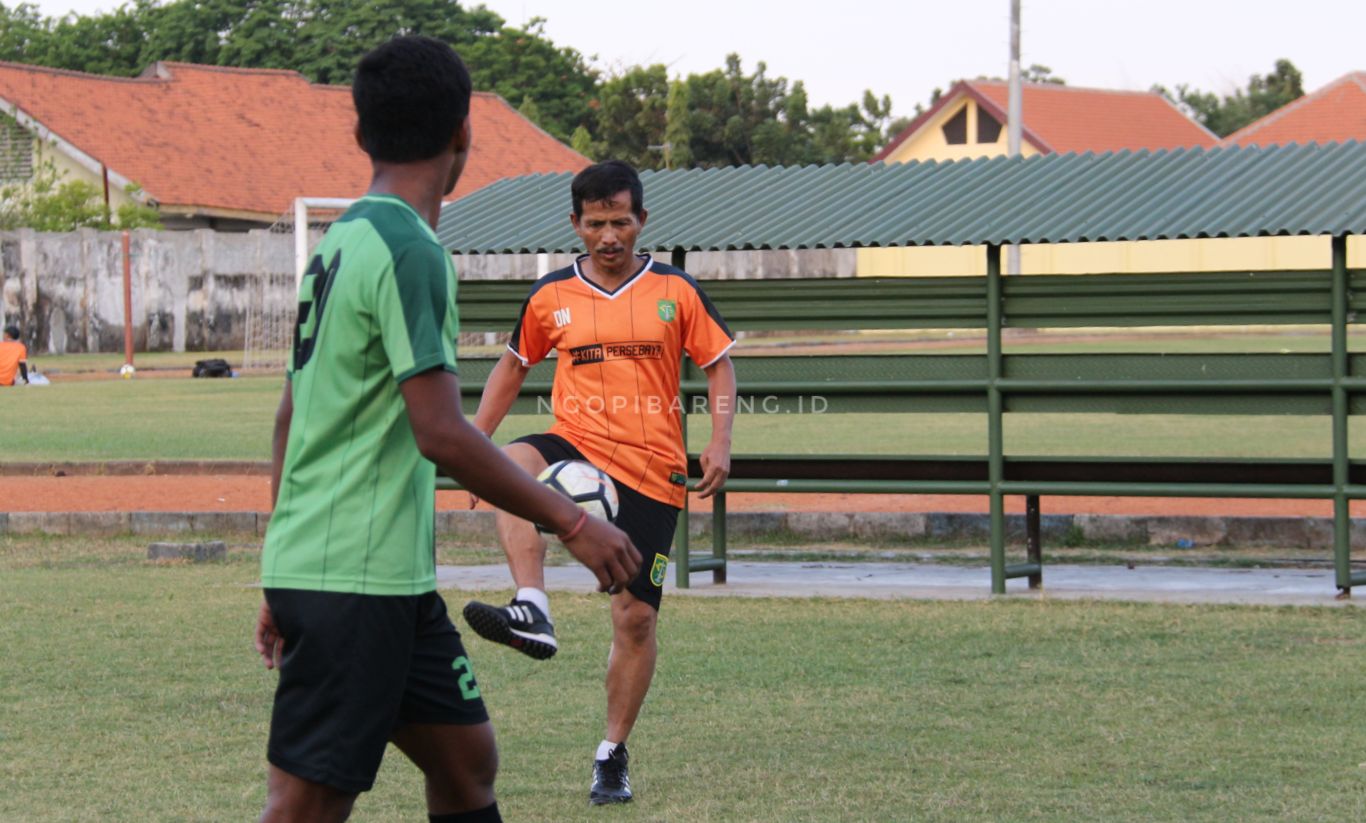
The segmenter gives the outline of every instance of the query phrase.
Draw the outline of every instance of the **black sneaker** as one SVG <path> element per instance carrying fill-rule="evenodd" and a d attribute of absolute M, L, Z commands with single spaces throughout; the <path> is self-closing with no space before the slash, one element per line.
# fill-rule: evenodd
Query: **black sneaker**
<path fill-rule="evenodd" d="M 633 796 L 631 790 L 628 769 L 629 757 L 625 743 L 619 743 L 609 754 L 608 759 L 594 760 L 593 771 L 593 781 L 590 791 L 590 804 L 595 805 L 602 805 L 631 802 Z"/>
<path fill-rule="evenodd" d="M 474 601 L 467 603 L 463 610 L 464 618 L 479 636 L 490 641 L 510 646 L 537 660 L 544 660 L 554 656 L 558 649 L 552 623 L 539 607 L 529 602 L 514 599 L 508 606 L 498 607 Z"/>

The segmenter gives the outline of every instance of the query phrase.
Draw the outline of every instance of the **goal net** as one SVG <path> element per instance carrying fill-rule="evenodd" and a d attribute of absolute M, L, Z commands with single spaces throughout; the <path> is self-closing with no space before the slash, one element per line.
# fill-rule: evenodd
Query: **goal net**
<path fill-rule="evenodd" d="M 331 224 L 355 201 L 350 199 L 328 198 L 298 198 L 290 212 L 280 217 L 269 229 L 271 236 L 279 238 L 279 252 L 290 256 L 291 265 L 263 266 L 248 288 L 244 334 L 243 369 L 262 371 L 284 371 L 292 349 L 299 285 L 313 250 Z"/>

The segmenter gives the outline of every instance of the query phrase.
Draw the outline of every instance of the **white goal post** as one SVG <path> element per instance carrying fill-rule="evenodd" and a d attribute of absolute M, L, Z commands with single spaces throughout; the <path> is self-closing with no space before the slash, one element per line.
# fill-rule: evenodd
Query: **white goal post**
<path fill-rule="evenodd" d="M 328 213 L 338 215 L 355 203 L 357 199 L 333 198 L 321 198 L 299 197 L 294 201 L 293 218 L 294 250 L 296 285 L 300 284 L 309 260 L 311 247 L 309 238 L 310 218 L 310 211 Z"/>
<path fill-rule="evenodd" d="M 280 371 L 286 368 L 292 347 L 299 288 L 314 246 L 331 223 L 357 200 L 341 198 L 297 197 L 291 209 L 279 217 L 268 231 L 273 236 L 270 260 L 265 260 L 247 295 L 244 328 L 243 368 L 259 371 Z"/>

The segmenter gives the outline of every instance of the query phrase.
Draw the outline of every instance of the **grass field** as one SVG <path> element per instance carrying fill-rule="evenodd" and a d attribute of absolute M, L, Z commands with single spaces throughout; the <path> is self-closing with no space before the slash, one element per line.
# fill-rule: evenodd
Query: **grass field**
<path fill-rule="evenodd" d="M 270 434 L 282 384 L 280 377 L 246 377 L 230 380 L 159 379 L 61 382 L 46 387 L 15 390 L 2 396 L 6 427 L 4 461 L 182 460 L 191 459 L 269 460 Z M 1327 417 L 1014 414 L 1006 417 L 1006 452 L 1035 455 L 1217 455 L 1259 457 L 1320 457 L 1330 454 L 1330 424 Z M 986 416 L 967 414 L 868 414 L 783 415 L 741 414 L 737 421 L 734 442 L 735 453 L 792 453 L 983 454 L 986 447 Z M 517 414 L 508 418 L 495 437 L 500 442 L 549 427 L 549 417 Z M 690 444 L 705 443 L 711 422 L 703 415 L 690 416 Z M 1366 449 L 1366 429 L 1352 427 L 1352 449 L 1357 454 Z"/>
<path fill-rule="evenodd" d="M 1241 332 L 1222 329 L 1217 331 L 1183 328 L 1126 330 L 1122 329 L 1008 330 L 1003 342 L 1004 353 L 1057 354 L 1135 352 L 1199 353 L 1226 352 L 1279 353 L 1320 353 L 1330 351 L 1328 330 L 1315 327 L 1291 327 L 1272 329 L 1260 327 Z M 943 354 L 984 354 L 986 337 L 979 331 L 909 330 L 905 331 L 765 333 L 761 336 L 743 336 L 735 352 L 775 349 L 797 352 L 814 347 L 837 346 L 850 351 L 872 350 L 884 353 L 931 352 Z M 46 355 L 35 352 L 31 359 L 42 371 L 63 375 L 78 373 L 116 373 L 125 360 L 122 352 Z M 134 354 L 137 368 L 147 370 L 188 369 L 199 359 L 221 358 L 236 366 L 242 362 L 242 350 L 207 352 L 142 352 Z M 461 356 L 501 356 L 502 345 L 461 345 Z M 1349 335 L 1349 349 L 1366 352 L 1366 331 Z"/>
<path fill-rule="evenodd" d="M 588 758 L 601 733 L 608 604 L 598 596 L 555 595 L 563 652 L 544 665 L 474 639 L 469 647 L 501 741 L 500 804 L 508 820 L 793 821 L 1137 821 L 1359 820 L 1366 816 L 1366 751 L 1358 734 L 1366 631 L 1355 609 L 1276 609 L 1004 600 L 972 603 L 666 598 L 659 675 L 631 744 L 637 803 L 618 810 L 587 808 Z M 0 537 L 0 820 L 252 820 L 264 799 L 264 739 L 275 676 L 261 669 L 248 640 L 256 605 L 257 546 L 234 545 L 229 562 L 209 565 L 151 565 L 142 560 L 146 540 Z M 420 779 L 392 749 L 373 792 L 360 800 L 355 820 L 422 820 Z"/>

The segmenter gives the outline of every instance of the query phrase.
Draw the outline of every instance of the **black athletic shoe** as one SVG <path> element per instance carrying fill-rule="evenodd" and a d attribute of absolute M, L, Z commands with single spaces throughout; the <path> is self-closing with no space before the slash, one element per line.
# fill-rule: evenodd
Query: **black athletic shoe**
<path fill-rule="evenodd" d="M 546 615 L 535 605 L 529 602 L 514 599 L 508 606 L 498 607 L 474 601 L 467 603 L 463 610 L 464 618 L 478 635 L 489 641 L 508 645 L 537 660 L 544 660 L 554 656 L 558 649 L 553 625 Z"/>
<path fill-rule="evenodd" d="M 590 804 L 601 805 L 630 802 L 633 796 L 631 790 L 628 769 L 629 757 L 625 743 L 619 743 L 609 754 L 607 759 L 594 761 L 593 770 L 593 781 L 590 791 Z"/>

